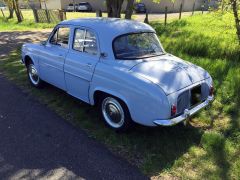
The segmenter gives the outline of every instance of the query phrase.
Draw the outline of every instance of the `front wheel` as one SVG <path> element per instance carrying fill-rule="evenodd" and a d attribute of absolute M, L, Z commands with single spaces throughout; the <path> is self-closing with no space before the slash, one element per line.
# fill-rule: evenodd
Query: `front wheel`
<path fill-rule="evenodd" d="M 124 102 L 123 102 L 117 98 L 110 96 L 106 96 L 104 97 L 103 97 L 100 104 L 101 114 L 103 119 L 108 126 L 113 129 L 119 132 L 123 132 L 128 130 L 132 127 L 133 123 L 128 109 Z"/>
<path fill-rule="evenodd" d="M 40 78 L 37 70 L 34 64 L 32 63 L 31 63 L 27 66 L 27 70 L 28 78 L 32 86 L 39 88 L 43 86 L 43 82 Z"/>

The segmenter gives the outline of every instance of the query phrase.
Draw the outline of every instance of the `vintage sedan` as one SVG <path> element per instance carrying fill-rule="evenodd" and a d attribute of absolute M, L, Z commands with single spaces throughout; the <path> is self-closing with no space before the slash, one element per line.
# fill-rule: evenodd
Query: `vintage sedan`
<path fill-rule="evenodd" d="M 170 126 L 184 121 L 194 114 L 208 105 L 213 99 L 213 82 L 209 73 L 202 68 L 174 56 L 165 52 L 153 28 L 146 24 L 135 21 L 110 18 L 84 18 L 65 21 L 61 22 L 54 28 L 47 41 L 37 44 L 24 44 L 22 48 L 22 62 L 26 65 L 29 80 L 32 85 L 39 88 L 46 82 L 51 84 L 65 91 L 69 94 L 91 105 L 98 105 L 100 112 L 102 118 L 108 126 L 118 131 L 124 131 L 136 123 L 147 126 Z"/>

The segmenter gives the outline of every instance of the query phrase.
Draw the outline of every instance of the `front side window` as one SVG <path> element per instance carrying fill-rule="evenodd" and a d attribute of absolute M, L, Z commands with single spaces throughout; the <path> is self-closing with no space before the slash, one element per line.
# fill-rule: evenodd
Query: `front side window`
<path fill-rule="evenodd" d="M 155 33 L 151 33 L 145 32 L 147 33 L 136 33 L 123 35 L 116 38 L 113 43 L 113 49 L 116 59 L 130 59 L 134 60 L 135 59 L 139 59 L 151 57 L 161 55 L 164 53 L 157 36 Z"/>
<path fill-rule="evenodd" d="M 74 38 L 73 49 L 81 52 L 85 52 L 89 54 L 96 55 L 98 52 L 97 40 L 95 35 L 92 31 L 81 29 L 76 29 L 75 32 Z"/>
<path fill-rule="evenodd" d="M 61 27 L 57 29 L 54 33 L 50 40 L 50 43 L 56 45 L 63 46 L 61 47 L 67 48 L 68 46 L 69 40 L 70 28 L 66 27 Z"/>

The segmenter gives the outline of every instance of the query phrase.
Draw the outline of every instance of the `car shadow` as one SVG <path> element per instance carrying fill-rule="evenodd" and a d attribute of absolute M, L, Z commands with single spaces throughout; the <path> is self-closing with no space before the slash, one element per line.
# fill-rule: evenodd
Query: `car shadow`
<path fill-rule="evenodd" d="M 108 146 L 114 153 L 123 157 L 133 164 L 141 169 L 149 175 L 147 176 L 153 176 L 158 175 L 164 170 L 168 169 L 173 166 L 174 162 L 188 152 L 189 148 L 195 145 L 199 146 L 203 132 L 202 128 L 197 128 L 190 125 L 186 126 L 180 124 L 169 127 L 147 127 L 136 124 L 130 131 L 123 133 L 118 133 L 107 127 L 100 117 L 97 107 L 93 107 L 67 94 L 63 91 L 48 84 L 42 91 L 46 91 L 45 94 L 51 94 L 59 98 L 59 102 L 53 102 L 55 98 L 53 96 L 53 100 L 49 99 L 50 104 L 55 104 L 53 109 L 57 108 L 57 112 L 63 112 L 62 117 L 79 129 L 83 129 L 91 136 Z M 64 101 L 67 105 L 67 106 L 60 107 L 57 105 Z"/>

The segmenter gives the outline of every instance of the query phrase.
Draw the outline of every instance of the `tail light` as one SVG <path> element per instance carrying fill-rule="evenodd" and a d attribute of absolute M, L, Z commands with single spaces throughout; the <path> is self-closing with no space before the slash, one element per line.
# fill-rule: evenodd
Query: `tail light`
<path fill-rule="evenodd" d="M 209 95 L 212 96 L 214 95 L 214 88 L 215 87 L 211 86 L 209 91 Z"/>
<path fill-rule="evenodd" d="M 173 104 L 171 107 L 171 114 L 172 116 L 176 115 L 177 111 L 177 109 L 176 105 Z"/>

